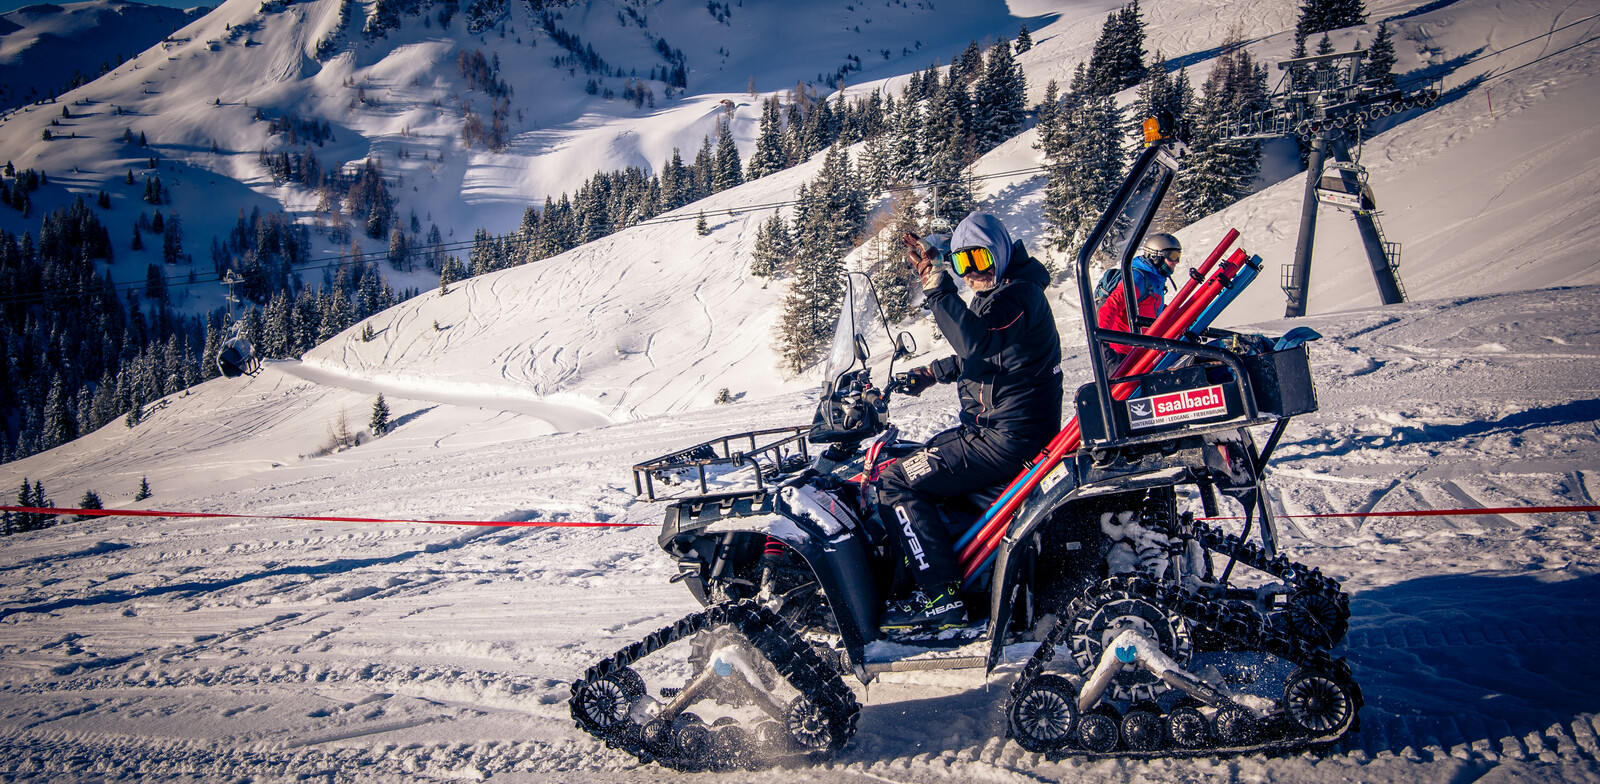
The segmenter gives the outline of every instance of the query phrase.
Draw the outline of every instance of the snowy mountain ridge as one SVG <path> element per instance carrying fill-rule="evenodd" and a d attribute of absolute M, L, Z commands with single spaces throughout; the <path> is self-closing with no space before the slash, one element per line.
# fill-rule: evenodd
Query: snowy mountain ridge
<path fill-rule="evenodd" d="M 38 2 L 0 14 L 0 111 L 52 96 L 68 87 L 75 76 L 85 83 L 118 64 L 123 59 L 158 43 L 162 38 L 206 14 L 208 6 L 184 10 L 121 0 L 87 0 L 59 5 Z"/>
<path fill-rule="evenodd" d="M 371 342 L 351 330 L 297 363 L 270 363 L 258 378 L 217 380 L 155 402 L 140 427 L 113 424 L 59 448 L 0 467 L 0 484 L 39 481 L 59 504 L 96 489 L 111 507 L 129 505 L 142 478 L 155 490 L 140 506 L 167 510 L 498 521 L 585 520 L 639 524 L 637 529 L 583 531 L 256 520 L 94 519 L 0 539 L 0 684 L 0 773 L 15 780 L 326 776 L 367 780 L 680 781 L 683 775 L 638 763 L 573 728 L 566 703 L 572 678 L 597 659 L 697 609 L 654 540 L 662 509 L 632 497 L 630 465 L 726 433 L 809 421 L 816 377 L 777 374 L 766 327 L 783 288 L 742 274 L 761 214 L 738 208 L 789 199 L 816 161 L 714 196 L 704 204 L 711 232 L 702 238 L 687 220 L 636 227 L 540 263 L 457 283 L 373 317 Z M 1600 628 L 1593 514 L 1295 518 L 1286 516 L 1596 503 L 1600 445 L 1594 388 L 1600 357 L 1592 304 L 1600 288 L 1594 129 L 1600 126 L 1596 52 L 1588 29 L 1509 60 L 1479 57 L 1597 12 L 1600 5 L 1461 0 L 1451 4 L 1390 3 L 1368 11 L 1405 29 L 1401 71 L 1454 67 L 1446 86 L 1471 85 L 1428 112 L 1399 118 L 1363 146 L 1388 233 L 1407 246 L 1401 272 L 1413 301 L 1379 308 L 1347 217 L 1325 210 L 1318 234 L 1310 318 L 1285 323 L 1272 270 L 1292 253 L 1304 175 L 1291 175 L 1179 234 L 1195 259 L 1230 226 L 1270 267 L 1229 316 L 1271 335 L 1305 324 L 1326 336 L 1310 347 L 1321 410 L 1292 424 L 1271 469 L 1289 552 L 1342 580 L 1352 595 L 1352 632 L 1341 647 L 1367 693 L 1361 734 L 1324 756 L 1163 761 L 1048 761 L 1003 739 L 1001 714 L 1016 662 L 982 673 L 897 673 L 864 690 L 860 734 L 829 766 L 699 776 L 712 781 L 1000 780 L 1291 781 L 1600 781 L 1600 689 L 1591 645 Z M 1177 2 L 1150 9 L 1153 48 L 1204 56 L 1240 17 L 1249 17 L 1265 60 L 1288 50 L 1293 9 Z M 1034 248 L 1042 232 L 1037 153 L 1027 132 L 980 161 L 985 203 Z M 1101 7 L 1036 28 L 1029 89 L 1069 74 L 1104 15 Z M 947 386 L 893 405 L 892 415 L 910 437 L 925 437 L 955 422 L 955 397 Z M 1075 295 L 1052 289 L 1069 389 L 1089 374 Z M 380 391 L 393 410 L 389 435 L 322 454 L 341 418 L 358 431 Z M 444 164 L 481 172 L 486 187 L 509 188 L 526 168 L 451 153 Z M 193 164 L 182 187 L 205 182 L 215 199 L 267 197 Z M 6 118 L 0 146 L 33 142 L 11 127 L 39 120 L 23 112 Z M 675 144 L 673 124 L 623 145 Z M 595 155 L 611 142 L 574 133 L 571 142 Z M 946 350 L 923 330 L 919 362 Z M 721 386 L 744 395 L 733 405 L 710 405 Z M 1042 17 L 1047 4 L 1017 2 L 1011 11 Z M 714 119 L 712 96 L 686 101 Z"/>

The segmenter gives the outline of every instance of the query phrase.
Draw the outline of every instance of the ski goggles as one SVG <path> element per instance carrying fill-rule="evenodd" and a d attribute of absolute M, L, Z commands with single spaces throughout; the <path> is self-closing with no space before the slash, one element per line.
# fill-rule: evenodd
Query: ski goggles
<path fill-rule="evenodd" d="M 977 247 L 969 249 L 953 252 L 951 257 L 953 268 L 957 275 L 965 275 L 975 272 L 988 272 L 994 268 L 994 257 L 987 247 Z"/>

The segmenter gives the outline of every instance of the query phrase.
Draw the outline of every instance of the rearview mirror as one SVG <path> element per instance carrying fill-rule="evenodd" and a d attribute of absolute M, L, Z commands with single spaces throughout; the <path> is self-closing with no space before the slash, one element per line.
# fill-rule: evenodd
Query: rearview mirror
<path fill-rule="evenodd" d="M 915 353 L 916 349 L 916 343 L 910 332 L 902 332 L 897 336 L 895 344 L 895 359 L 903 359 L 908 357 Z"/>

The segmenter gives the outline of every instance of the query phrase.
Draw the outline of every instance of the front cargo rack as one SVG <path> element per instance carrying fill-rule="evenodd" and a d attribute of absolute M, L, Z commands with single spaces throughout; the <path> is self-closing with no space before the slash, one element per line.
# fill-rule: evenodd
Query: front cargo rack
<path fill-rule="evenodd" d="M 751 496 L 765 493 L 766 479 L 810 461 L 806 437 L 814 428 L 809 425 L 760 430 L 723 436 L 633 466 L 636 496 L 644 496 L 650 501 Z M 685 486 L 684 491 L 657 497 L 657 483 L 669 486 Z"/>

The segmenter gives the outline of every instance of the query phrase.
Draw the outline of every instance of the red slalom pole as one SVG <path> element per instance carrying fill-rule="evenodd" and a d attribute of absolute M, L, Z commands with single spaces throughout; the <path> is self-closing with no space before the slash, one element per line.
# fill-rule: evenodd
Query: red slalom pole
<path fill-rule="evenodd" d="M 1211 271 L 1211 269 L 1238 237 L 1238 229 L 1229 229 L 1222 239 L 1189 278 L 1170 304 L 1150 327 L 1150 333 L 1165 337 L 1165 330 L 1170 326 L 1171 318 L 1182 310 L 1182 303 L 1189 301 L 1189 297 Z M 1000 498 L 1009 498 L 1012 489 L 1028 478 L 1034 466 L 1038 466 L 1065 445 L 1068 450 L 1076 450 L 1081 436 L 1077 431 L 1077 416 L 1074 416 L 1048 444 L 1020 474 L 1016 475 L 1000 494 Z M 963 550 L 965 550 L 966 539 L 963 535 Z M 990 519 L 1001 516 L 997 514 Z M 1112 374 L 1113 379 L 1118 374 Z"/>
<path fill-rule="evenodd" d="M 1159 332 L 1152 330 L 1153 334 L 1164 339 L 1177 339 L 1204 310 L 1231 282 L 1233 277 L 1248 258 L 1248 254 L 1242 249 L 1237 249 L 1223 265 L 1178 312 Z M 1113 374 L 1114 378 L 1134 376 L 1148 371 L 1167 352 L 1156 349 L 1138 347 L 1128 355 Z M 1118 390 L 1130 382 L 1125 382 L 1113 388 L 1114 397 Z M 1132 388 L 1116 399 L 1125 399 L 1126 394 L 1131 394 Z"/>
<path fill-rule="evenodd" d="M 1028 474 L 1028 481 L 1002 508 L 960 555 L 965 578 L 969 578 L 989 558 L 1003 538 L 1003 532 L 1017 509 L 1046 473 L 1070 451 L 1075 451 L 1081 443 L 1081 427 L 1075 415 L 1052 442 L 1052 447 L 1042 456 L 1040 468 Z M 1226 287 L 1248 257 L 1244 249 L 1237 249 L 1226 262 L 1184 305 L 1156 336 L 1171 339 L 1181 335 Z M 1113 379 L 1141 374 L 1149 370 L 1167 352 L 1140 347 L 1127 357 L 1113 374 Z M 1114 385 L 1112 395 L 1119 400 L 1127 399 L 1139 386 L 1136 382 L 1129 381 Z"/>
<path fill-rule="evenodd" d="M 1211 271 L 1216 262 L 1239 235 L 1238 230 L 1230 229 L 1219 244 L 1208 256 L 1201 266 L 1190 275 L 1189 279 L 1147 329 L 1139 333 L 1161 337 L 1168 337 L 1167 331 L 1177 316 L 1183 312 L 1192 294 Z M 1144 349 L 1137 351 L 1128 351 L 1129 356 L 1135 355 Z M 1112 378 L 1118 377 L 1119 373 L 1113 373 Z"/>
<path fill-rule="evenodd" d="M 1189 278 L 1145 334 L 1161 335 L 1164 328 L 1170 325 L 1170 320 L 1165 325 L 1161 319 L 1176 309 L 1181 309 L 1193 292 L 1211 272 L 1213 267 L 1237 238 L 1240 233 L 1235 229 L 1229 229 L 1221 241 L 1200 266 L 1193 271 Z"/>

